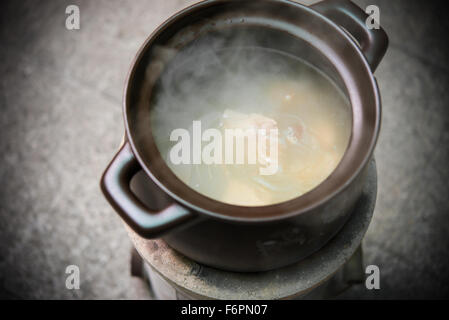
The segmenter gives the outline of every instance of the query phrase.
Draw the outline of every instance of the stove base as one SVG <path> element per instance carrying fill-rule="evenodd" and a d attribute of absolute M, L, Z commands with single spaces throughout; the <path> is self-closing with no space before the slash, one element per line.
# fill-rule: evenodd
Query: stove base
<path fill-rule="evenodd" d="M 373 214 L 377 192 L 377 177 L 374 159 L 370 164 L 368 172 L 368 178 L 361 198 L 358 203 L 354 213 L 339 233 L 317 252 L 299 262 L 289 266 L 265 272 L 251 273 L 241 273 L 224 271 L 201 265 L 176 252 L 161 239 L 147 240 L 140 237 L 127 227 L 129 235 L 138 253 L 144 259 L 142 273 L 149 280 L 156 299 L 239 299 L 243 300 L 260 299 L 310 299 L 331 298 L 352 284 L 363 282 L 365 277 L 362 259 L 361 243 L 371 220 Z"/>
<path fill-rule="evenodd" d="M 364 277 L 362 257 L 362 249 L 360 246 L 349 261 L 342 267 L 327 281 L 317 287 L 302 295 L 290 297 L 290 299 L 331 299 L 336 297 L 340 294 L 348 289 L 353 285 L 361 285 L 364 281 Z M 142 276 L 147 281 L 153 297 L 158 300 L 197 300 L 212 299 L 209 297 L 201 296 L 177 286 L 162 276 L 154 269 L 150 265 L 146 264 L 141 260 L 143 273 Z"/>

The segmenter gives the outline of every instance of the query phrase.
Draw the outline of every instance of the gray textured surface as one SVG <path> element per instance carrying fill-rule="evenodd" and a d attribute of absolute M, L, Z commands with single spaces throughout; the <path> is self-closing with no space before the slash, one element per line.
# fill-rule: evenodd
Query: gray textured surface
<path fill-rule="evenodd" d="M 43 1 L 2 1 L 0 13 L 0 107 L 1 147 L 0 174 L 2 185 L 0 196 L 0 292 L 3 297 L 46 298 L 148 298 L 142 282 L 129 276 L 129 250 L 131 245 L 119 219 L 101 195 L 98 183 L 101 174 L 120 142 L 123 132 L 121 113 L 121 97 L 127 69 L 136 51 L 147 35 L 166 18 L 179 9 L 194 1 L 64 1 L 47 0 Z M 449 90 L 447 34 L 449 27 L 441 2 L 356 0 L 359 5 L 378 4 L 381 10 L 381 23 L 390 35 L 391 47 L 376 73 L 383 99 L 383 127 L 376 151 L 379 185 L 377 208 L 365 241 L 365 263 L 379 265 L 381 269 L 381 291 L 369 291 L 359 287 L 344 293 L 343 298 L 439 298 L 449 296 L 449 254 L 448 147 L 449 141 L 448 118 Z M 68 31 L 64 28 L 65 7 L 73 2 L 81 8 L 81 31 Z M 70 264 L 79 265 L 81 273 L 81 290 L 71 292 L 65 288 L 65 267 Z"/>

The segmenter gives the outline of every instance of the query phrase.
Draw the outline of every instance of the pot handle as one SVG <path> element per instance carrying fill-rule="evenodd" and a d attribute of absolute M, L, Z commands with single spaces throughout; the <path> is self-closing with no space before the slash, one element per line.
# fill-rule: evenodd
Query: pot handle
<path fill-rule="evenodd" d="M 359 6 L 348 0 L 328 0 L 326 1 L 322 1 L 310 6 L 311 8 L 327 17 L 336 23 L 356 39 L 372 70 L 374 72 L 386 52 L 388 45 L 388 37 L 385 32 L 380 26 L 379 29 L 369 29 L 366 25 L 366 20 L 368 16 Z"/>
<path fill-rule="evenodd" d="M 131 149 L 129 143 L 125 142 L 105 171 L 101 179 L 101 188 L 105 196 L 109 202 L 120 215 L 130 226 L 136 233 L 145 238 L 156 238 L 177 226 L 185 223 L 189 220 L 196 216 L 179 204 L 175 203 L 158 212 L 153 211 L 147 208 L 133 193 L 130 188 L 130 182 L 132 178 L 141 168 Z"/>

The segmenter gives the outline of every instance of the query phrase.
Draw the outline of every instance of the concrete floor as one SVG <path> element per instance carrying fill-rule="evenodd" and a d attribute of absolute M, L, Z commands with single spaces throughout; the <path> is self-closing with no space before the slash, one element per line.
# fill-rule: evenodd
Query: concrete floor
<path fill-rule="evenodd" d="M 102 172 L 116 151 L 123 134 L 121 103 L 124 80 L 133 56 L 148 34 L 173 13 L 195 1 L 142 0 L 134 1 L 2 1 L 0 7 L 0 107 L 0 145 L 3 155 L 0 159 L 0 176 L 2 184 L 0 195 L 0 297 L 82 299 L 101 298 L 139 299 L 148 297 L 144 283 L 129 276 L 130 243 L 120 220 L 101 194 L 98 184 Z M 381 134 L 376 151 L 379 185 L 378 200 L 374 218 L 365 240 L 365 263 L 379 265 L 381 272 L 381 290 L 371 292 L 359 286 L 345 293 L 342 298 L 449 298 L 449 203 L 448 199 L 449 85 L 447 36 L 449 25 L 442 2 L 394 0 L 360 0 L 355 2 L 364 7 L 373 3 L 381 8 L 381 23 L 390 36 L 390 48 L 376 73 L 383 99 L 383 121 Z M 81 29 L 76 31 L 65 30 L 65 7 L 70 4 L 78 4 L 81 11 Z M 71 264 L 80 266 L 81 290 L 65 289 L 65 267 Z"/>

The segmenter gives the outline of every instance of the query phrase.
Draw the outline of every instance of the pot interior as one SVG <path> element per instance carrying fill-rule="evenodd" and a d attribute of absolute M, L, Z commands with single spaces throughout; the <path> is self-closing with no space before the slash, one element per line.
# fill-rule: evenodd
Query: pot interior
<path fill-rule="evenodd" d="M 329 21 L 313 11 L 303 6 L 287 2 L 267 1 L 262 5 L 254 6 L 254 2 L 227 2 L 215 1 L 194 6 L 170 19 L 147 41 L 140 53 L 130 74 L 125 100 L 125 111 L 128 138 L 139 161 L 148 175 L 166 192 L 172 197 L 197 211 L 220 216 L 245 219 L 270 218 L 299 213 L 322 203 L 342 190 L 346 184 L 350 182 L 364 166 L 370 156 L 376 140 L 379 122 L 379 109 L 375 84 L 368 66 L 354 42 L 340 29 Z M 351 136 L 344 156 L 332 174 L 317 187 L 297 198 L 274 205 L 248 207 L 222 203 L 200 194 L 182 182 L 169 168 L 159 151 L 153 134 L 151 105 L 163 74 L 175 65 L 181 69 L 186 64 L 193 63 L 192 59 L 211 61 L 210 68 L 217 67 L 209 55 L 211 51 L 216 55 L 230 50 L 239 54 L 233 54 L 232 59 L 250 53 L 253 48 L 260 48 L 274 52 L 279 52 L 298 58 L 322 72 L 338 87 L 350 103 L 352 111 Z M 198 54 L 197 47 L 210 49 Z"/>

